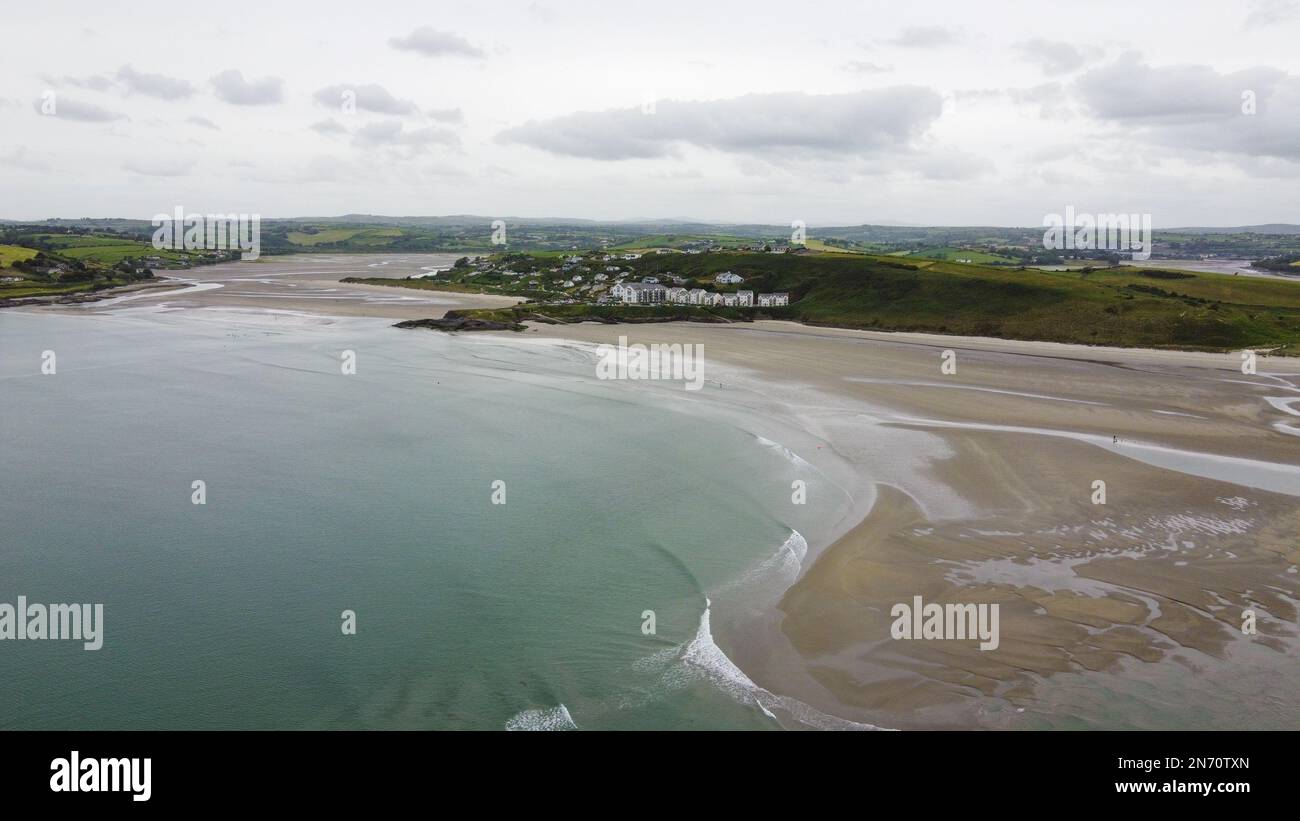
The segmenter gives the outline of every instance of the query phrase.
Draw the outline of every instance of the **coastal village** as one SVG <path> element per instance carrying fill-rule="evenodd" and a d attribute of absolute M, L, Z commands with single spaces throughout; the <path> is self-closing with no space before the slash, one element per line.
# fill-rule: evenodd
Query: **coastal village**
<path fill-rule="evenodd" d="M 461 258 L 453 268 L 412 275 L 407 279 L 464 278 L 488 277 L 500 281 L 501 291 L 530 293 L 534 301 L 555 304 L 591 303 L 601 305 L 634 305 L 643 306 L 676 305 L 708 307 L 781 307 L 790 305 L 790 294 L 785 292 L 759 293 L 743 287 L 745 277 L 731 270 L 714 274 L 705 289 L 703 279 L 693 280 L 667 272 L 637 276 L 631 264 L 647 254 L 708 254 L 708 247 L 623 253 L 591 252 L 551 258 L 519 255 Z M 769 245 L 758 245 L 756 252 L 780 252 Z"/>

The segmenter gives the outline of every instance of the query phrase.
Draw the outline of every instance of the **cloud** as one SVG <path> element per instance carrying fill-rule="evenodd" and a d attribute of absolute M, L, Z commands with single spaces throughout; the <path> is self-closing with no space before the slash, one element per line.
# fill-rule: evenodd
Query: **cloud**
<path fill-rule="evenodd" d="M 652 115 L 638 108 L 575 113 L 539 122 L 535 121 L 501 132 L 499 142 L 526 144 L 555 154 L 605 160 L 666 157 L 674 155 L 679 144 L 745 154 L 760 154 L 780 151 L 821 154 L 860 154 L 896 148 L 919 136 L 942 112 L 942 99 L 933 90 L 912 85 L 843 94 L 812 95 L 799 92 L 750 95 L 708 102 L 658 101 Z"/>
<path fill-rule="evenodd" d="M 840 68 L 845 71 L 861 75 L 885 73 L 889 72 L 894 69 L 890 66 L 885 66 L 865 61 L 857 60 L 841 63 Z"/>
<path fill-rule="evenodd" d="M 81 102 L 67 98 L 61 95 L 57 95 L 52 98 L 53 110 L 49 116 L 53 119 L 69 120 L 81 122 L 109 122 L 126 118 L 122 114 L 114 112 L 93 104 Z M 45 115 L 45 99 L 36 99 L 34 103 L 34 109 L 40 114 Z"/>
<path fill-rule="evenodd" d="M 1269 27 L 1300 19 L 1300 0 L 1253 0 L 1250 11 L 1243 24 L 1243 28 L 1249 29 Z"/>
<path fill-rule="evenodd" d="M 322 88 L 312 96 L 318 104 L 328 107 L 336 107 L 341 106 L 349 94 L 357 109 L 381 114 L 402 115 L 418 113 L 418 108 L 413 102 L 396 98 L 383 87 L 376 84 L 362 84 L 358 85 L 336 85 Z"/>
<path fill-rule="evenodd" d="M 278 103 L 284 99 L 283 80 L 273 77 L 265 77 L 255 81 L 247 81 L 240 70 L 232 69 L 219 73 L 210 79 L 218 98 L 228 103 L 236 105 L 262 105 Z"/>
<path fill-rule="evenodd" d="M 1137 56 L 1128 53 L 1111 64 L 1086 72 L 1077 81 L 1077 90 L 1084 107 L 1093 117 L 1125 127 L 1131 135 L 1147 139 L 1169 148 L 1227 153 L 1251 157 L 1272 157 L 1300 162 L 1300 77 L 1269 67 L 1259 67 L 1223 74 L 1205 65 L 1183 65 L 1155 68 L 1141 62 Z M 1253 96 L 1255 114 L 1247 113 L 1244 96 Z"/>
<path fill-rule="evenodd" d="M 123 169 L 139 175 L 161 177 L 172 177 L 185 176 L 189 174 L 193 165 L 190 161 L 176 160 L 163 160 L 156 158 L 150 158 L 146 160 L 128 160 L 122 165 Z"/>
<path fill-rule="evenodd" d="M 454 132 L 432 126 L 408 131 L 400 121 L 390 120 L 367 124 L 353 132 L 353 144 L 358 147 L 366 148 L 389 147 L 405 147 L 414 151 L 421 150 L 431 145 L 459 146 L 459 138 Z"/>
<path fill-rule="evenodd" d="M 1015 48 L 1026 59 L 1037 64 L 1051 75 L 1073 72 L 1081 68 L 1098 55 L 1099 51 L 1094 48 L 1082 48 L 1067 42 L 1047 40 L 1043 38 L 1036 38 L 1016 44 Z"/>
<path fill-rule="evenodd" d="M 121 67 L 115 75 L 117 80 L 123 84 L 128 91 L 167 100 L 183 99 L 190 96 L 195 90 L 190 83 L 184 80 L 175 79 L 161 74 L 137 72 L 130 64 Z"/>
<path fill-rule="evenodd" d="M 97 91 L 108 91 L 112 86 L 112 81 L 109 77 L 102 75 L 92 75 L 80 78 L 67 75 L 56 77 L 49 75 L 42 75 L 42 81 L 54 87 L 70 86 Z"/>
<path fill-rule="evenodd" d="M 346 128 L 334 120 L 330 119 L 326 119 L 312 124 L 308 127 L 322 135 L 335 135 L 348 133 Z"/>
<path fill-rule="evenodd" d="M 192 116 L 185 119 L 187 123 L 212 130 L 221 130 L 220 127 L 210 120 L 201 116 Z"/>
<path fill-rule="evenodd" d="M 957 32 L 947 27 L 939 25 L 927 25 L 906 27 L 900 34 L 889 42 L 894 45 L 910 48 L 932 48 L 950 45 L 958 41 Z"/>
<path fill-rule="evenodd" d="M 1038 106 L 1039 116 L 1045 119 L 1068 119 L 1074 116 L 1073 97 L 1060 82 L 1051 82 L 1027 88 L 1010 88 L 1005 91 L 1006 96 L 1015 104 L 1029 106 Z"/>
<path fill-rule="evenodd" d="M 475 58 L 484 58 L 487 54 L 480 48 L 475 46 L 463 37 L 455 33 L 436 30 L 428 26 L 421 26 L 404 37 L 394 37 L 389 40 L 391 46 L 400 50 L 415 52 L 429 57 L 448 56 Z"/>
<path fill-rule="evenodd" d="M 449 109 L 433 109 L 426 112 L 426 115 L 431 119 L 440 122 L 452 124 L 461 124 L 465 121 L 461 109 L 457 108 Z"/>

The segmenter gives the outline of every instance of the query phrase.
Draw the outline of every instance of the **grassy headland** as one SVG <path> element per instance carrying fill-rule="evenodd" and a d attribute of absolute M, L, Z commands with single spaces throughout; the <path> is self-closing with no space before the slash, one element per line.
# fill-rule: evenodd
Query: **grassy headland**
<path fill-rule="evenodd" d="M 515 295 L 536 301 L 509 308 L 458 312 L 461 316 L 505 322 L 538 315 L 561 321 L 656 321 L 663 316 L 727 322 L 761 317 L 793 320 L 813 325 L 880 330 L 909 331 L 1116 346 L 1208 350 L 1266 348 L 1293 355 L 1300 353 L 1300 282 L 1215 274 L 1126 267 L 1055 271 L 861 254 L 827 253 L 759 253 L 722 251 L 697 254 L 658 253 L 630 260 L 591 251 L 562 264 L 557 257 L 522 254 L 497 255 L 419 280 L 355 280 L 377 284 Z M 654 276 L 663 283 L 725 291 L 789 292 L 791 305 L 771 308 L 597 305 L 598 298 L 618 278 L 635 281 Z M 713 278 L 725 270 L 741 275 L 745 282 L 719 288 Z"/>

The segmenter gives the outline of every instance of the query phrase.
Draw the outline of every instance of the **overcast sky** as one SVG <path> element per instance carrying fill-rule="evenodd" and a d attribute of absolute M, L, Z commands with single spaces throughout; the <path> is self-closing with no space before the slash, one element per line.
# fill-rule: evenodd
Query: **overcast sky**
<path fill-rule="evenodd" d="M 375 214 L 627 218 L 682 217 L 731 222 L 858 224 L 1040 225 L 1046 213 L 1151 213 L 1156 227 L 1300 221 L 1300 0 L 1133 2 L 791 2 L 704 0 L 652 2 L 347 2 L 132 5 L 46 1 L 5 5 L 0 66 L 0 218 L 99 216 L 147 218 L 180 205 L 191 211 L 259 213 L 265 217 Z M 1253 92 L 1254 114 L 1244 112 L 1243 93 Z"/>

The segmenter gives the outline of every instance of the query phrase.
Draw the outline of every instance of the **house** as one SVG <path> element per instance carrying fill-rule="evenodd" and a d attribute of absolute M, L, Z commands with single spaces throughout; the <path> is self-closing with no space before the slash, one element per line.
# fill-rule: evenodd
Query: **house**
<path fill-rule="evenodd" d="M 705 304 L 705 297 L 710 296 L 709 293 L 702 289 L 698 288 L 688 290 L 688 304 L 697 305 L 701 305 Z"/>
<path fill-rule="evenodd" d="M 608 279 L 608 275 L 604 273 L 599 273 L 595 275 L 594 280 L 597 282 L 602 282 Z"/>
<path fill-rule="evenodd" d="M 728 272 L 722 272 L 715 276 L 715 283 L 720 285 L 727 284 L 733 284 L 742 282 L 743 278 L 731 272 L 727 271 Z"/>
<path fill-rule="evenodd" d="M 719 294 L 720 301 L 714 303 L 727 307 L 736 307 L 738 304 L 738 298 L 736 294 Z"/>
<path fill-rule="evenodd" d="M 737 305 L 741 307 L 752 307 L 754 304 L 754 292 L 750 290 L 738 290 L 736 293 L 737 301 Z"/>
<path fill-rule="evenodd" d="M 582 282 L 584 278 L 582 275 L 575 275 L 571 278 L 573 282 L 578 283 Z"/>
<path fill-rule="evenodd" d="M 766 307 L 787 306 L 789 303 L 789 293 L 771 293 L 769 294 L 758 294 L 757 301 L 758 307 Z"/>
<path fill-rule="evenodd" d="M 642 283 L 653 284 L 659 284 L 660 280 L 654 276 L 647 276 L 642 278 Z"/>
<path fill-rule="evenodd" d="M 689 302 L 687 289 L 680 287 L 672 287 L 667 289 L 666 298 L 668 302 L 676 304 L 686 304 Z"/>
<path fill-rule="evenodd" d="M 636 253 L 628 253 L 622 255 L 622 259 L 627 260 L 635 260 L 640 258 L 642 254 Z"/>
<path fill-rule="evenodd" d="M 667 290 L 663 285 L 634 282 L 617 284 L 610 290 L 611 294 L 619 299 L 625 304 L 659 304 L 667 300 Z"/>

